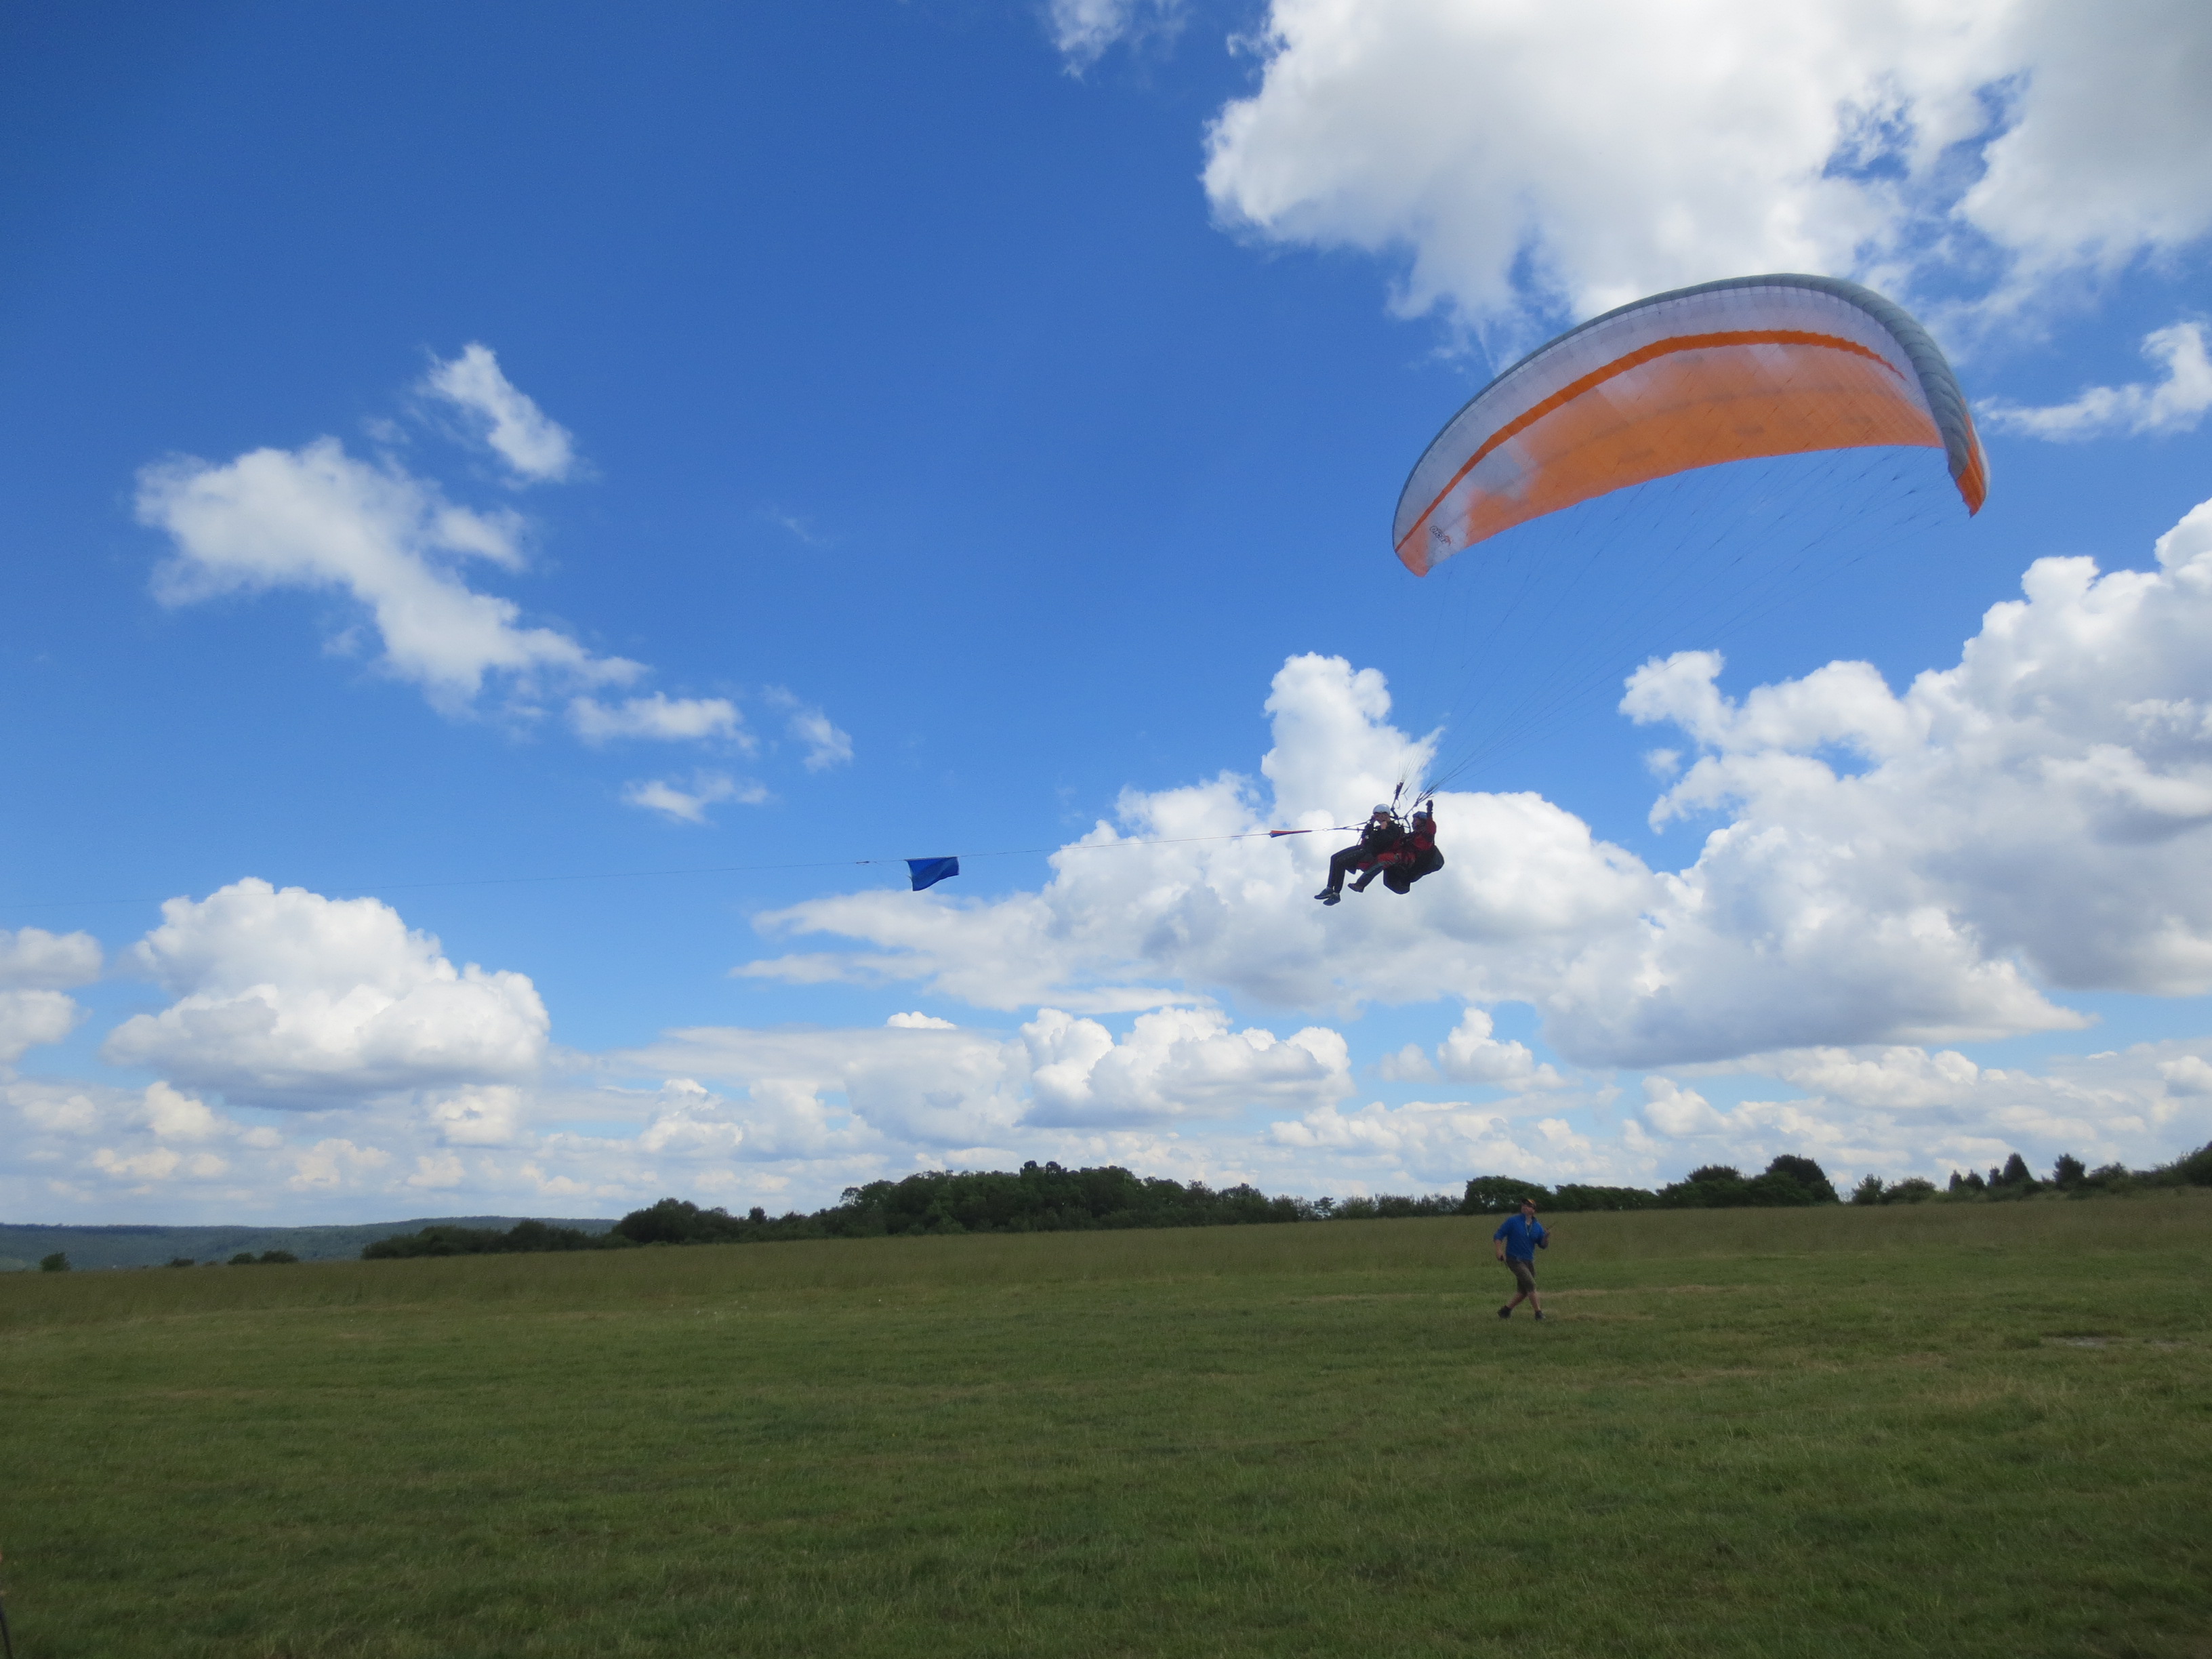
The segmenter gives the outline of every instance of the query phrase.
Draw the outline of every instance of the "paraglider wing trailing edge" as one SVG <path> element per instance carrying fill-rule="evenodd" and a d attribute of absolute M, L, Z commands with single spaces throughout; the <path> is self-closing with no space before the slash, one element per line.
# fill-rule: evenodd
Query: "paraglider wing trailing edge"
<path fill-rule="evenodd" d="M 1415 574 L 1508 528 L 1616 490 L 1698 468 L 1759 458 L 1887 446 L 1942 448 L 1968 514 L 1978 512 L 1988 492 L 1988 466 L 1963 393 L 1942 352 L 1911 314 L 1878 293 L 1838 278 L 1788 274 L 1727 279 L 1657 295 L 1607 313 L 1554 338 L 1499 374 L 1459 411 L 1416 464 L 1399 501 L 1392 536 L 1398 556 Z"/>

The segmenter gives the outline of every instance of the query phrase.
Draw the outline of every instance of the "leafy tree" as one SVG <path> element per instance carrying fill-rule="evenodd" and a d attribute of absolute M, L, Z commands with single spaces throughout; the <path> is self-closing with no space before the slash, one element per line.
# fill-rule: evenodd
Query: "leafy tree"
<path fill-rule="evenodd" d="M 2167 1166 L 2160 1173 L 2171 1175 L 2184 1183 L 2212 1187 L 2212 1142 Z"/>
<path fill-rule="evenodd" d="M 46 1273 L 61 1273 L 70 1271 L 70 1264 L 65 1253 L 57 1252 L 43 1256 L 39 1262 L 40 1271 Z"/>
<path fill-rule="evenodd" d="M 1885 1204 L 1896 1203 L 1920 1203 L 1936 1197 L 1939 1194 L 1933 1182 L 1921 1177 L 1914 1176 L 1905 1178 L 1892 1184 L 1883 1190 L 1880 1201 Z"/>
<path fill-rule="evenodd" d="M 1247 1184 L 1214 1191 L 1200 1182 L 1185 1185 L 1164 1178 L 1142 1178 L 1116 1166 L 1073 1170 L 1031 1162 L 1017 1173 L 933 1171 L 848 1189 L 842 1206 L 812 1218 L 830 1236 L 898 1235 L 916 1232 L 1066 1231 L 1103 1227 L 1191 1226 L 1287 1222 L 1315 1218 L 1323 1212 L 1316 1204 L 1288 1198 L 1271 1198 Z"/>
<path fill-rule="evenodd" d="M 710 1236 L 712 1224 L 706 1218 L 709 1213 L 687 1201 L 668 1197 L 647 1208 L 631 1212 L 617 1223 L 613 1231 L 635 1243 L 641 1244 L 694 1243 Z"/>
<path fill-rule="evenodd" d="M 1540 1211 L 1547 1206 L 1553 1195 L 1543 1186 L 1498 1175 L 1476 1177 L 1468 1182 L 1460 1208 L 1462 1214 L 1499 1214 L 1515 1212 L 1525 1200 L 1534 1199 Z"/>
<path fill-rule="evenodd" d="M 2080 1187 L 2087 1178 L 2087 1170 L 2082 1162 L 2070 1154 L 2060 1154 L 2056 1161 L 2052 1182 L 2061 1191 L 2070 1191 Z"/>
<path fill-rule="evenodd" d="M 1763 1195 L 1755 1192 L 1736 1168 L 1726 1165 L 1705 1165 L 1695 1169 L 1682 1181 L 1662 1188 L 1660 1197 L 1670 1206 L 1703 1208 L 1743 1207 L 1761 1203 Z"/>
<path fill-rule="evenodd" d="M 179 1256 L 173 1258 L 166 1264 L 168 1267 L 176 1268 L 181 1267 L 189 1268 L 197 1265 L 193 1258 Z"/>
<path fill-rule="evenodd" d="M 1784 1154 L 1775 1157 L 1756 1184 L 1788 1181 L 1806 1195 L 1803 1201 L 1817 1203 L 1838 1203 L 1841 1200 L 1822 1167 L 1814 1159 L 1797 1155 Z"/>
<path fill-rule="evenodd" d="M 1878 1176 L 1869 1174 L 1864 1177 L 1854 1190 L 1850 1201 L 1853 1204 L 1865 1206 L 1877 1205 L 1883 1201 L 1885 1184 Z"/>

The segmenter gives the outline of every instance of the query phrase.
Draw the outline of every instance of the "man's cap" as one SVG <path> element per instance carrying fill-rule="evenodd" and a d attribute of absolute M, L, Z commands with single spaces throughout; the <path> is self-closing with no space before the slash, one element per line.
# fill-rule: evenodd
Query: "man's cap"
<path fill-rule="evenodd" d="M 1389 816 L 1393 811 L 1392 807 L 1387 804 L 1379 804 L 1373 810 L 1373 816 Z"/>

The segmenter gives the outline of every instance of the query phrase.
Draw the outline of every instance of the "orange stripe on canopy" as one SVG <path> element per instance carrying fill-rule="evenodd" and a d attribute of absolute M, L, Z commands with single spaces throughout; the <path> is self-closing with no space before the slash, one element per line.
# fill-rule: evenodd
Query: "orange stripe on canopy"
<path fill-rule="evenodd" d="M 1638 301 L 1568 331 L 1502 374 L 1465 406 L 1425 453 L 1400 499 L 1394 549 L 1415 574 L 1502 530 L 1604 494 L 1693 469 L 1749 459 L 1855 447 L 1924 447 L 1945 450 L 1953 477 L 1971 514 L 1987 495 L 1987 466 L 1960 386 L 1939 349 L 1914 319 L 1881 295 L 1837 278 L 1785 275 L 1725 280 Z"/>
<path fill-rule="evenodd" d="M 1679 337 L 1648 343 L 1564 386 L 1498 428 L 1474 452 L 1418 517 L 1399 544 L 1400 557 L 1405 558 L 1405 544 L 1419 534 L 1436 509 L 1466 476 L 1496 449 L 1537 422 L 1602 384 L 1668 354 L 1730 346 L 1776 345 L 1815 346 L 1856 354 L 1881 366 L 1902 383 L 1902 376 L 1880 356 L 1856 342 L 1836 336 L 1796 330 L 1738 330 Z M 1660 471 L 1610 486 L 1619 488 L 1668 474 Z M 1794 449 L 1745 452 L 1745 455 L 1802 453 Z M 1929 442 L 1940 448 L 1942 441 L 1929 421 Z"/>

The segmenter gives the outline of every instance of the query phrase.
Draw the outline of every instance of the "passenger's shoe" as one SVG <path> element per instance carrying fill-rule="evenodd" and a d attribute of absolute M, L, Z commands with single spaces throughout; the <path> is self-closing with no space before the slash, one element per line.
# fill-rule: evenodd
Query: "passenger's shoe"
<path fill-rule="evenodd" d="M 1330 890 L 1325 890 L 1315 896 L 1323 905 L 1334 905 L 1340 902 L 1342 895 L 1339 892 Z"/>
<path fill-rule="evenodd" d="M 1498 1310 L 1498 1318 L 1503 1319 L 1510 1319 L 1512 1310 L 1510 1304 L 1501 1307 Z"/>
<path fill-rule="evenodd" d="M 1541 1321 L 1546 1317 L 1541 1310 L 1538 1310 L 1534 1312 L 1534 1316 L 1535 1320 Z"/>

